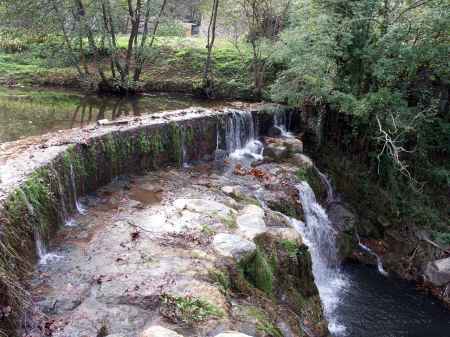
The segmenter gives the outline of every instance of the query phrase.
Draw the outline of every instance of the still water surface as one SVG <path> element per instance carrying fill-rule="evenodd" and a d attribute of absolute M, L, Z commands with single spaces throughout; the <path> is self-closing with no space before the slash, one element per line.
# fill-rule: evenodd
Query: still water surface
<path fill-rule="evenodd" d="M 76 92 L 28 89 L 12 89 L 0 88 L 0 143 L 12 141 L 30 136 L 40 135 L 48 132 L 71 128 L 82 127 L 101 119 L 113 120 L 127 116 L 136 116 L 167 110 L 183 109 L 193 106 L 212 107 L 221 105 L 225 102 L 200 100 L 188 95 L 148 94 L 136 97 L 125 97 L 86 95 Z"/>

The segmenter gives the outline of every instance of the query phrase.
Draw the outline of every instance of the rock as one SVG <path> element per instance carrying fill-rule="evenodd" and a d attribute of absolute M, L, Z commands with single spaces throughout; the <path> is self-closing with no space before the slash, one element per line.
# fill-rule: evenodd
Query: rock
<path fill-rule="evenodd" d="M 218 149 L 220 150 L 216 150 L 214 154 L 214 159 L 217 161 L 223 162 L 227 158 L 228 154 L 227 151 Z"/>
<path fill-rule="evenodd" d="M 111 335 L 107 335 L 107 337 L 127 337 L 123 334 L 109 334 Z"/>
<path fill-rule="evenodd" d="M 271 159 L 275 161 L 280 161 L 288 157 L 289 153 L 288 148 L 284 146 L 280 145 L 276 143 L 268 143 L 264 149 L 263 156 Z"/>
<path fill-rule="evenodd" d="M 314 167 L 314 164 L 312 160 L 307 156 L 303 154 L 299 153 L 296 153 L 292 155 L 291 162 L 295 165 L 299 167 L 306 168 L 306 169 Z"/>
<path fill-rule="evenodd" d="M 221 334 L 214 336 L 217 337 L 253 337 L 239 332 L 231 331 L 226 331 L 228 332 L 219 333 Z"/>
<path fill-rule="evenodd" d="M 298 153 L 302 153 L 303 151 L 303 142 L 300 140 L 296 138 L 291 137 L 289 138 L 284 138 L 283 140 L 284 146 L 286 146 L 290 152 L 291 154 Z"/>
<path fill-rule="evenodd" d="M 298 231 L 297 231 L 293 228 L 270 228 L 267 232 L 280 240 L 285 240 L 289 241 L 296 242 L 299 246 L 303 244 L 303 240 L 302 237 Z"/>
<path fill-rule="evenodd" d="M 153 326 L 149 328 L 148 328 L 142 332 L 139 336 L 140 337 L 181 337 L 183 336 L 169 329 L 165 328 L 161 326 Z"/>
<path fill-rule="evenodd" d="M 235 258 L 234 259 L 238 262 L 255 252 L 256 246 L 254 242 L 248 240 L 241 237 L 237 235 L 232 234 L 220 233 L 215 236 L 213 240 L 212 244 L 216 252 L 217 252 L 222 256 Z"/>
<path fill-rule="evenodd" d="M 437 286 L 441 286 L 446 284 L 450 282 L 450 257 L 430 262 L 426 265 L 425 272 L 426 277 L 433 285 Z"/>
<path fill-rule="evenodd" d="M 356 216 L 350 211 L 346 207 L 339 203 L 334 203 L 329 206 L 327 211 L 330 221 L 334 224 L 335 228 L 342 232 L 351 232 L 356 224 Z"/>
<path fill-rule="evenodd" d="M 265 232 L 267 228 L 264 220 L 265 216 L 265 212 L 261 207 L 254 205 L 248 205 L 239 212 L 236 221 L 238 227 L 238 231 L 245 237 L 250 240 L 253 240 L 255 236 Z"/>
<path fill-rule="evenodd" d="M 226 186 L 222 187 L 222 192 L 234 198 L 242 198 L 242 191 L 240 187 L 238 186 Z"/>
<path fill-rule="evenodd" d="M 200 199 L 178 199 L 174 201 L 174 205 L 177 209 L 181 211 L 185 209 L 195 212 L 205 214 L 215 215 L 219 215 L 225 217 L 229 216 L 235 213 L 236 211 L 229 207 L 221 203 L 212 200 Z"/>
<path fill-rule="evenodd" d="M 270 137 L 278 137 L 282 136 L 282 131 L 279 127 L 275 126 L 273 126 L 268 130 L 267 135 Z"/>

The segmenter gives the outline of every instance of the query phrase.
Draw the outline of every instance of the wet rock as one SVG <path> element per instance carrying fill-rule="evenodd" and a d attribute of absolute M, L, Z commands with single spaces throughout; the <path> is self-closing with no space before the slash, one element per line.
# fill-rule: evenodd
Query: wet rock
<path fill-rule="evenodd" d="M 239 332 L 232 331 L 228 331 L 215 336 L 216 337 L 253 337 Z"/>
<path fill-rule="evenodd" d="M 139 336 L 140 337 L 181 337 L 183 336 L 177 333 L 172 330 L 165 328 L 161 326 L 153 326 L 149 328 L 148 328 L 142 332 Z"/>
<path fill-rule="evenodd" d="M 291 137 L 293 138 L 284 138 L 283 141 L 284 146 L 286 146 L 290 152 L 291 154 L 298 153 L 302 153 L 303 151 L 303 143 L 301 140 Z"/>
<path fill-rule="evenodd" d="M 314 164 L 312 160 L 307 156 L 301 153 L 296 153 L 292 155 L 291 162 L 295 165 L 299 167 L 306 168 L 306 169 L 313 168 L 314 166 Z"/>
<path fill-rule="evenodd" d="M 436 260 L 427 264 L 425 270 L 425 275 L 429 282 L 436 286 L 441 286 L 446 284 L 450 282 L 450 257 L 445 259 Z"/>
<path fill-rule="evenodd" d="M 337 230 L 342 231 L 348 232 L 352 231 L 355 226 L 356 222 L 356 216 L 350 211 L 346 207 L 339 203 L 333 203 L 327 209 L 329 218 L 332 223 Z"/>
<path fill-rule="evenodd" d="M 270 137 L 278 137 L 282 136 L 282 131 L 279 127 L 273 126 L 268 130 L 267 136 L 268 135 Z"/>
<path fill-rule="evenodd" d="M 263 156 L 275 161 L 282 161 L 282 160 L 287 158 L 289 154 L 289 152 L 288 148 L 279 144 L 275 143 L 271 143 L 266 145 L 264 149 Z"/>
<path fill-rule="evenodd" d="M 255 205 L 248 205 L 239 212 L 236 221 L 238 228 L 239 233 L 250 240 L 253 240 L 255 236 L 262 233 L 266 231 L 267 228 L 265 222 L 265 214 L 264 210 L 260 207 Z"/>
<path fill-rule="evenodd" d="M 247 257 L 255 252 L 257 246 L 253 242 L 243 238 L 237 235 L 221 233 L 216 235 L 213 240 L 213 246 L 216 251 L 221 255 L 227 257 L 232 257 L 238 262 Z"/>

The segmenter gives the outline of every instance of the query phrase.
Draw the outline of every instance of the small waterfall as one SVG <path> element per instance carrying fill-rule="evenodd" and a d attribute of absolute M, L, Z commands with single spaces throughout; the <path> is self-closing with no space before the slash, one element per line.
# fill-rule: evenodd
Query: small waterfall
<path fill-rule="evenodd" d="M 58 187 L 58 194 L 61 204 L 61 219 L 65 226 L 70 227 L 72 227 L 76 225 L 74 221 L 69 215 L 69 211 L 68 211 L 64 195 L 64 190 L 63 185 L 61 181 L 61 179 L 58 173 L 54 168 L 52 164 L 51 169 L 53 174 L 56 180 Z"/>
<path fill-rule="evenodd" d="M 38 264 L 42 265 L 46 265 L 50 262 L 60 258 L 57 254 L 49 253 L 45 244 L 41 237 L 41 235 L 38 228 L 38 224 L 32 224 L 33 230 L 33 234 L 36 246 L 36 252 L 38 259 Z M 36 214 L 35 210 L 33 206 L 30 202 L 25 192 L 20 188 L 18 190 L 27 208 L 28 212 L 32 218 L 35 218 Z"/>
<path fill-rule="evenodd" d="M 369 254 L 375 257 L 377 261 L 377 268 L 381 275 L 388 276 L 388 272 L 384 269 L 381 257 L 377 254 L 371 249 L 367 246 L 362 243 L 359 237 L 360 236 L 357 236 L 358 240 L 358 245 L 361 249 L 365 251 Z"/>
<path fill-rule="evenodd" d="M 293 137 L 292 133 L 288 131 L 290 128 L 292 117 L 292 111 L 287 111 L 287 112 L 279 107 L 278 106 L 275 112 L 274 110 L 273 119 L 274 127 L 276 127 L 281 132 L 281 136 L 286 138 Z"/>
<path fill-rule="evenodd" d="M 321 181 L 326 188 L 327 194 L 326 204 L 328 205 L 336 201 L 338 201 L 337 200 L 330 178 L 315 167 L 315 169 L 319 176 L 321 180 Z"/>
<path fill-rule="evenodd" d="M 305 213 L 306 224 L 298 220 L 292 219 L 292 224 L 302 235 L 310 250 L 313 264 L 313 272 L 320 296 L 323 303 L 326 317 L 329 323 L 329 330 L 333 333 L 344 333 L 345 327 L 338 322 L 334 312 L 339 303 L 339 295 L 347 283 L 340 272 L 336 243 L 337 231 L 333 228 L 325 210 L 319 205 L 313 191 L 307 182 L 302 182 L 296 186 L 299 193 L 299 198 Z"/>
<path fill-rule="evenodd" d="M 70 163 L 70 176 L 71 184 L 73 192 L 73 196 L 75 201 L 75 206 L 78 213 L 82 215 L 86 214 L 86 210 L 83 206 L 79 201 L 77 196 L 77 192 L 75 174 L 72 163 L 71 165 Z"/>
<path fill-rule="evenodd" d="M 229 154 L 231 159 L 240 161 L 243 160 L 244 162 L 258 160 L 264 159 L 262 155 L 264 148 L 262 143 L 256 139 L 256 130 L 252 114 L 250 111 L 245 111 L 233 110 L 231 117 L 227 119 L 226 125 L 225 136 L 226 149 Z"/>

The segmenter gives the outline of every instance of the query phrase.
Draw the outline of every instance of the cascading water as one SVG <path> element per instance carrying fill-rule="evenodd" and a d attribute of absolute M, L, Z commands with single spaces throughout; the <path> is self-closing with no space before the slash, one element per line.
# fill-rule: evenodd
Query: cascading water
<path fill-rule="evenodd" d="M 385 276 L 388 276 L 388 272 L 384 269 L 381 257 L 368 247 L 362 243 L 358 235 L 358 245 L 361 249 L 365 251 L 369 254 L 375 257 L 377 261 L 377 268 L 380 273 Z"/>
<path fill-rule="evenodd" d="M 276 111 L 274 111 L 273 117 L 274 127 L 280 130 L 282 138 L 283 137 L 284 137 L 288 138 L 293 136 L 292 133 L 288 131 L 289 128 L 291 124 L 292 114 L 292 110 L 287 111 L 283 110 L 278 107 Z"/>
<path fill-rule="evenodd" d="M 263 158 L 262 154 L 264 149 L 263 145 L 260 141 L 256 139 L 256 130 L 252 114 L 248 111 L 233 110 L 230 118 L 227 119 L 225 133 L 225 142 L 227 152 L 229 153 L 232 160 L 243 161 L 250 161 L 259 160 Z"/>
<path fill-rule="evenodd" d="M 52 261 L 60 258 L 61 257 L 53 253 L 49 253 L 45 244 L 41 237 L 37 224 L 32 224 L 33 230 L 33 234 L 35 242 L 36 248 L 36 252 L 38 259 L 38 263 L 41 265 L 45 265 Z M 35 209 L 28 199 L 26 193 L 22 189 L 18 189 L 23 201 L 24 202 L 31 217 L 34 219 L 36 215 Z"/>
<path fill-rule="evenodd" d="M 75 201 L 75 206 L 78 213 L 84 215 L 82 214 L 86 214 L 86 211 L 82 204 L 79 202 L 77 194 L 76 182 L 74 169 L 72 164 L 70 164 L 70 176 L 71 184 L 73 192 L 73 196 Z"/>
<path fill-rule="evenodd" d="M 340 272 L 336 243 L 337 232 L 332 226 L 325 210 L 320 206 L 316 200 L 315 194 L 307 182 L 302 182 L 296 186 L 299 193 L 299 198 L 305 213 L 306 224 L 298 220 L 292 219 L 292 223 L 295 229 L 301 233 L 310 250 L 313 264 L 313 272 L 320 296 L 323 303 L 326 317 L 329 323 L 329 329 L 333 334 L 343 333 L 345 328 L 334 315 L 334 311 L 339 303 L 339 297 L 340 291 L 346 286 L 346 281 Z"/>

